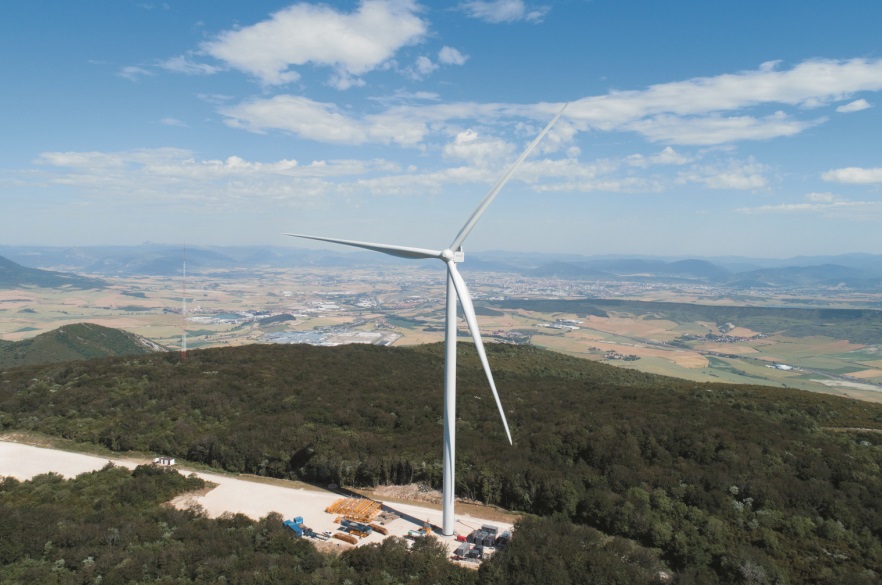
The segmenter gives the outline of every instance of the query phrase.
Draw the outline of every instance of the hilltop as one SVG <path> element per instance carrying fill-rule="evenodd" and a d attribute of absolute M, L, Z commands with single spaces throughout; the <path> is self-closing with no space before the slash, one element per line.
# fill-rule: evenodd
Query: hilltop
<path fill-rule="evenodd" d="M 882 406 L 790 389 L 691 382 L 620 369 L 529 347 L 492 345 L 487 348 L 514 437 L 514 446 L 508 447 L 473 347 L 459 344 L 457 495 L 554 519 L 558 535 L 589 527 L 611 536 L 627 538 L 651 549 L 687 583 L 745 582 L 745 574 L 762 574 L 767 582 L 870 583 L 882 572 Z M 359 346 L 252 345 L 243 347 L 193 351 L 185 363 L 172 353 L 5 370 L 0 385 L 0 427 L 11 430 L 36 431 L 121 450 L 153 451 L 237 472 L 362 487 L 420 482 L 437 487 L 441 480 L 442 346 L 389 347 Z M 519 559 L 507 559 L 519 567 L 534 549 L 526 535 Z"/>
<path fill-rule="evenodd" d="M 160 346 L 140 336 L 120 330 L 89 323 L 80 323 L 65 326 L 19 342 L 0 341 L 0 367 L 5 368 L 17 366 L 36 365 L 106 357 L 144 354 L 164 350 Z"/>
<path fill-rule="evenodd" d="M 45 288 L 58 288 L 65 287 L 77 289 L 86 289 L 103 288 L 107 284 L 100 279 L 88 278 L 73 274 L 25 267 L 4 257 L 0 256 L 0 289 L 10 289 L 28 286 L 33 286 Z"/>

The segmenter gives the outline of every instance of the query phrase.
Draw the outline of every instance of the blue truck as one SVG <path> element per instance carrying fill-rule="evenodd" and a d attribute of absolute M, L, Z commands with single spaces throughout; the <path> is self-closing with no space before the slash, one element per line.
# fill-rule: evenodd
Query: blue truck
<path fill-rule="evenodd" d="M 294 532 L 297 538 L 302 538 L 304 534 L 303 519 L 299 516 L 293 518 L 293 520 L 285 520 L 283 524 Z"/>

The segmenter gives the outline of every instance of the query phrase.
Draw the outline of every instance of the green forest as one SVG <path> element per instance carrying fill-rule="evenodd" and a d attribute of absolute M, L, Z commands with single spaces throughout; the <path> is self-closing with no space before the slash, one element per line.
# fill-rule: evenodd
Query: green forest
<path fill-rule="evenodd" d="M 696 383 L 620 369 L 529 347 L 494 345 L 487 348 L 515 443 L 509 447 L 473 346 L 460 343 L 457 436 L 457 494 L 527 514 L 509 548 L 481 568 L 481 582 L 536 583 L 528 575 L 545 575 L 547 583 L 652 583 L 659 567 L 669 567 L 676 583 L 879 583 L 882 563 L 882 406 L 823 395 L 776 388 Z M 254 345 L 192 352 L 185 363 L 174 353 L 8 369 L 0 374 L 0 429 L 39 432 L 123 451 L 150 451 L 237 472 L 353 486 L 421 482 L 440 487 L 443 347 L 434 345 L 407 348 Z M 337 562 L 369 571 L 350 582 L 472 582 L 475 572 L 394 573 L 385 581 L 364 575 L 395 556 L 368 548 L 306 568 L 302 580 Z M 3 552 L 2 563 L 19 568 L 50 561 L 30 548 L 16 557 Z M 7 479 L 1 495 L 14 505 L 19 484 Z M 269 518 L 252 525 L 251 531 L 269 530 L 281 520 Z M 156 514 L 164 495 L 151 498 L 146 514 Z M 87 557 L 64 557 L 66 571 Z M 142 582 L 162 582 L 152 572 Z M 186 521 L 211 525 L 202 517 Z"/>
<path fill-rule="evenodd" d="M 211 583 L 269 584 L 364 585 L 397 583 L 482 584 L 588 583 L 595 578 L 611 584 L 653 583 L 659 565 L 652 553 L 623 539 L 606 537 L 594 529 L 574 525 L 560 518 L 524 520 L 520 529 L 541 538 L 541 547 L 525 549 L 517 542 L 476 571 L 448 562 L 446 548 L 432 537 L 418 539 L 411 544 L 392 536 L 381 543 L 348 549 L 339 555 L 319 553 L 309 540 L 296 540 L 277 513 L 255 521 L 241 515 L 226 515 L 213 520 L 193 511 L 182 511 L 162 504 L 178 493 L 203 487 L 202 480 L 152 466 L 141 466 L 132 471 L 111 465 L 68 481 L 53 473 L 39 476 L 30 481 L 0 480 L 0 582 L 11 585 L 100 583 L 104 585 Z M 539 555 L 562 555 L 556 567 L 536 560 Z"/>

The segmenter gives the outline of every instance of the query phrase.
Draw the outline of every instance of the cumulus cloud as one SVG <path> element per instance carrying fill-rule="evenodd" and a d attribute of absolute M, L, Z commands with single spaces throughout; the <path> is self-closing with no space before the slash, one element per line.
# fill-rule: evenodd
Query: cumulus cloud
<path fill-rule="evenodd" d="M 551 8 L 546 6 L 529 7 L 521 0 L 476 0 L 461 3 L 460 7 L 468 16 L 494 24 L 524 21 L 540 23 Z"/>
<path fill-rule="evenodd" d="M 426 56 L 419 56 L 416 60 L 412 68 L 409 69 L 408 73 L 410 77 L 417 80 L 422 79 L 438 69 L 439 66 Z"/>
<path fill-rule="evenodd" d="M 511 157 L 513 149 L 511 145 L 497 138 L 480 136 L 476 131 L 469 129 L 457 134 L 452 143 L 447 144 L 444 148 L 445 157 L 469 162 L 478 167 L 485 167 L 492 163 Z"/>
<path fill-rule="evenodd" d="M 882 60 L 853 59 L 841 61 L 807 61 L 787 70 L 779 70 L 780 63 L 764 63 L 757 70 L 654 85 L 642 90 L 612 91 L 605 95 L 582 98 L 571 103 L 552 135 L 543 142 L 542 149 L 565 147 L 577 133 L 587 131 L 636 132 L 651 142 L 666 144 L 709 146 L 793 136 L 827 121 L 823 116 L 805 118 L 808 104 L 829 103 L 846 100 L 853 92 L 882 90 Z M 407 106 L 392 105 L 383 113 L 348 117 L 347 126 L 360 126 L 365 133 L 325 133 L 332 142 L 345 142 L 347 135 L 355 144 L 372 139 L 412 146 L 429 137 L 429 129 L 436 136 L 450 136 L 479 120 L 486 125 L 516 120 L 515 128 L 525 136 L 534 135 L 560 107 L 560 103 L 513 104 L 461 102 L 444 104 L 424 103 Z M 287 100 L 300 98 L 277 96 L 272 98 L 256 98 L 241 105 L 224 108 L 221 113 L 232 118 L 230 125 L 256 131 L 279 129 L 300 133 L 300 125 L 311 126 L 311 121 L 295 122 Z M 379 120 L 396 128 L 408 128 L 407 136 L 398 137 L 373 126 Z M 459 60 L 460 53 L 442 49 L 437 63 Z M 438 65 L 426 57 L 414 71 L 428 74 Z M 772 109 L 774 113 L 758 115 L 748 110 Z M 322 133 L 310 133 L 310 138 L 322 141 Z"/>
<path fill-rule="evenodd" d="M 836 111 L 842 113 L 848 113 L 855 112 L 867 109 L 872 107 L 867 100 L 863 99 L 859 99 L 838 107 L 837 106 Z"/>
<path fill-rule="evenodd" d="M 832 182 L 856 184 L 873 184 L 882 183 L 882 168 L 870 168 L 848 167 L 847 168 L 835 169 L 825 172 L 821 176 L 824 181 Z"/>
<path fill-rule="evenodd" d="M 439 52 L 438 59 L 441 64 L 450 65 L 463 65 L 467 60 L 469 58 L 456 49 L 445 45 Z"/>
<path fill-rule="evenodd" d="M 331 67 L 336 70 L 338 79 L 347 79 L 360 76 L 378 67 L 391 58 L 401 48 L 421 41 L 427 33 L 428 24 L 418 16 L 419 8 L 413 0 L 363 0 L 352 13 L 342 12 L 328 5 L 298 3 L 272 14 L 269 19 L 253 25 L 224 32 L 201 46 L 203 52 L 226 63 L 230 67 L 248 73 L 267 85 L 285 84 L 298 80 L 300 75 L 291 67 L 308 65 Z"/>

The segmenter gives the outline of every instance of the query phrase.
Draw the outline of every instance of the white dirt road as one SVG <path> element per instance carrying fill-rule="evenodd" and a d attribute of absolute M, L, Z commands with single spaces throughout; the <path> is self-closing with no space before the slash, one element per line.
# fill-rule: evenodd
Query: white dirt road
<path fill-rule="evenodd" d="M 227 513 L 240 513 L 255 519 L 265 516 L 271 512 L 279 512 L 286 520 L 301 515 L 305 525 L 319 533 L 339 531 L 341 525 L 334 523 L 336 516 L 325 512 L 326 508 L 343 496 L 332 491 L 310 490 L 249 480 L 245 477 L 234 477 L 179 468 L 180 473 L 194 473 L 204 480 L 218 485 L 203 495 L 187 495 L 176 499 L 175 505 L 183 506 L 199 504 L 211 518 Z M 68 478 L 99 469 L 109 462 L 132 469 L 145 462 L 122 458 L 106 458 L 38 447 L 0 440 L 0 476 L 10 476 L 24 481 L 42 473 L 54 472 Z M 391 535 L 403 537 L 411 530 L 416 530 L 426 521 L 436 527 L 441 525 L 441 511 L 413 504 L 396 503 L 383 506 L 383 510 L 392 511 L 402 517 L 385 525 Z M 456 531 L 464 535 L 485 524 L 497 526 L 500 533 L 512 528 L 511 524 L 481 519 L 466 515 L 457 515 Z M 454 537 L 435 535 L 445 541 L 452 552 L 459 544 Z M 385 537 L 376 532 L 363 539 L 359 543 L 379 542 Z M 343 547 L 351 546 L 332 539 L 331 542 Z"/>

